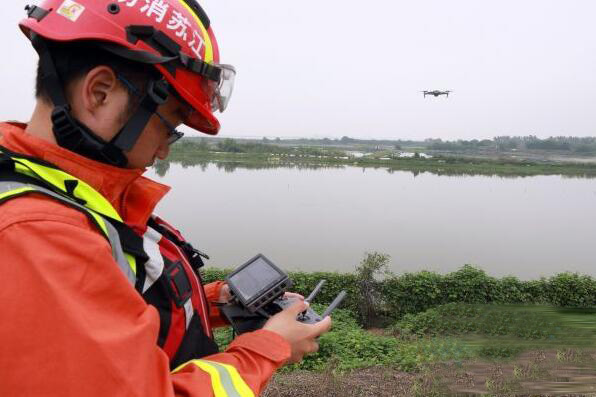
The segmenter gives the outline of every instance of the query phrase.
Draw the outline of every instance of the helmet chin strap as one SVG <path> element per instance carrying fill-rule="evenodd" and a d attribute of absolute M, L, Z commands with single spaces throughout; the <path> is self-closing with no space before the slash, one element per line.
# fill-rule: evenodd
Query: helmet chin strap
<path fill-rule="evenodd" d="M 72 116 L 71 107 L 67 102 L 55 62 L 43 38 L 32 32 L 31 39 L 34 47 L 39 54 L 41 78 L 49 92 L 50 98 L 54 106 L 51 116 L 54 136 L 59 146 L 96 161 L 122 168 L 128 166 L 128 160 L 125 153 L 131 150 L 159 105 L 163 104 L 167 100 L 169 84 L 164 80 L 149 80 L 146 92 L 136 110 L 114 138 L 108 142 L 101 138 L 88 127 Z M 57 62 L 67 62 L 67 60 L 59 60 Z"/>

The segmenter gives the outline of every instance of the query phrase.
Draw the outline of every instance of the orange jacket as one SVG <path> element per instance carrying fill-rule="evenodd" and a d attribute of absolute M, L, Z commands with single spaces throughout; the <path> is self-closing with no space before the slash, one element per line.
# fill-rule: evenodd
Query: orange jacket
<path fill-rule="evenodd" d="M 170 373 L 167 355 L 156 345 L 159 329 L 158 311 L 146 303 L 138 293 L 122 276 L 106 240 L 82 213 L 43 196 L 33 194 L 8 201 L 0 205 L 0 350 L 0 396 L 212 396 L 211 377 L 194 363 L 188 363 L 178 372 Z M 142 170 L 121 169 L 93 161 L 25 133 L 23 125 L 1 123 L 0 128 L 0 145 L 19 153 L 36 157 L 57 165 L 66 172 L 87 182 L 111 202 L 126 223 L 133 226 L 145 224 L 159 200 L 166 194 L 169 188 L 141 176 Z M 290 357 L 290 345 L 279 335 L 270 331 L 261 330 L 236 337 L 226 351 L 203 359 L 232 365 L 257 397 L 275 371 Z M 205 286 L 208 300 L 217 301 L 221 282 Z M 211 319 L 213 324 L 224 324 L 216 311 L 211 311 L 217 317 Z"/>

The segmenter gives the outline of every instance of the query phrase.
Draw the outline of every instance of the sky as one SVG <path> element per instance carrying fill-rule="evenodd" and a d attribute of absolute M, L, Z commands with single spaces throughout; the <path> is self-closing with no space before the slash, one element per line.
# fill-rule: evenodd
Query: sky
<path fill-rule="evenodd" d="M 220 115 L 222 137 L 339 138 L 343 136 L 372 139 L 484 139 L 502 135 L 571 136 L 596 136 L 596 23 L 596 0 L 368 0 L 312 0 L 292 1 L 258 0 L 202 0 L 201 4 L 209 16 L 220 48 L 222 62 L 233 64 L 238 72 L 233 96 L 227 111 Z M 0 30 L 4 54 L 2 58 L 3 84 L 0 120 L 27 120 L 34 106 L 33 91 L 36 54 L 17 27 L 27 1 L 5 1 L 0 18 Z M 453 90 L 449 97 L 423 97 L 421 90 Z"/>

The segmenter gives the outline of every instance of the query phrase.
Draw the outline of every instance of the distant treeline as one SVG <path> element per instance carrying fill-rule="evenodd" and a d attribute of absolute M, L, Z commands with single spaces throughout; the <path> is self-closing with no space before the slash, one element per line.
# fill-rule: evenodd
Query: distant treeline
<path fill-rule="evenodd" d="M 570 151 L 581 153 L 591 153 L 596 152 L 596 137 L 590 137 L 581 138 L 577 137 L 551 137 L 547 139 L 540 139 L 534 136 L 522 137 L 512 137 L 505 136 L 495 138 L 495 140 L 501 149 L 508 150 L 518 148 L 545 150 Z"/>
<path fill-rule="evenodd" d="M 445 141 L 441 139 L 428 139 L 418 144 L 428 150 L 460 152 L 471 150 L 485 150 L 502 152 L 520 150 L 531 150 L 554 151 L 570 152 L 580 154 L 596 154 L 596 137 L 551 137 L 543 139 L 532 135 L 528 136 L 499 136 L 492 139 L 477 140 L 479 139 L 467 140 Z"/>
<path fill-rule="evenodd" d="M 284 154 L 293 151 L 288 147 L 308 147 L 304 154 L 323 155 L 341 155 L 341 150 L 335 153 L 311 151 L 316 147 L 346 147 L 376 149 L 392 149 L 396 150 L 414 148 L 426 150 L 459 152 L 473 150 L 505 151 L 528 150 L 556 151 L 583 154 L 596 154 L 596 137 L 570 137 L 560 136 L 541 139 L 533 135 L 527 136 L 500 136 L 489 139 L 456 140 L 428 139 L 423 141 L 405 140 L 370 140 L 350 138 L 346 136 L 336 139 L 325 138 L 319 139 L 283 139 L 279 138 L 271 139 L 267 138 L 257 139 L 205 138 L 186 138 L 185 142 L 192 145 L 194 150 L 230 152 L 241 153 L 265 153 Z"/>
<path fill-rule="evenodd" d="M 527 150 L 561 151 L 572 152 L 581 154 L 596 153 L 596 137 L 551 137 L 542 139 L 532 135 L 522 137 L 514 136 L 502 136 L 496 137 L 491 140 L 471 140 L 443 141 L 440 139 L 430 139 L 425 141 L 426 147 L 431 150 L 437 150 L 460 151 L 468 149 L 494 149 L 498 151 Z"/>
<path fill-rule="evenodd" d="M 276 144 L 272 141 L 267 140 L 262 142 L 250 140 L 238 140 L 230 138 L 219 139 L 207 138 L 185 138 L 176 145 L 172 154 L 175 156 L 183 156 L 185 153 L 190 154 L 198 152 L 246 153 L 257 154 L 287 154 L 336 157 L 345 156 L 345 151 L 332 148 L 322 148 L 314 146 L 284 146 Z"/>

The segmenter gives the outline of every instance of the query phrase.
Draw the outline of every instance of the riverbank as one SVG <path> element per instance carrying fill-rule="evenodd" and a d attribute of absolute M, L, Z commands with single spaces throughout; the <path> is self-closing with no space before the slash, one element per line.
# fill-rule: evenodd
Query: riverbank
<path fill-rule="evenodd" d="M 355 153 L 334 148 L 308 147 L 288 147 L 259 144 L 237 144 L 231 147 L 202 145 L 192 141 L 185 141 L 173 147 L 168 162 L 179 163 L 186 166 L 218 163 L 227 168 L 249 168 L 254 169 L 280 167 L 343 167 L 347 166 L 385 168 L 390 171 L 409 171 L 414 173 L 427 172 L 439 175 L 487 175 L 510 176 L 559 175 L 574 177 L 596 177 L 596 163 L 555 161 L 532 159 L 515 159 L 505 156 L 501 158 L 490 156 L 483 157 L 479 155 L 473 157 L 447 153 L 431 156 L 422 155 L 418 152 L 410 153 L 412 156 L 404 156 L 404 152 L 396 150 L 381 150 L 370 153 Z M 157 162 L 156 169 L 167 170 L 167 162 Z"/>
<path fill-rule="evenodd" d="M 539 395 L 556 390 L 565 393 L 585 393 L 596 385 L 596 281 L 591 277 L 565 272 L 547 279 L 520 281 L 513 277 L 495 278 L 487 276 L 482 270 L 466 266 L 456 272 L 443 275 L 427 272 L 394 275 L 386 272 L 386 256 L 374 252 L 367 255 L 354 273 L 290 273 L 296 291 L 306 295 L 322 277 L 328 282 L 312 307 L 320 313 L 340 289 L 348 290 L 348 300 L 333 313 L 334 328 L 320 338 L 320 350 L 299 364 L 286 367 L 274 380 L 264 396 L 268 397 L 319 396 L 387 396 L 406 395 L 427 396 L 451 393 L 502 394 L 525 393 Z M 206 269 L 205 281 L 224 278 L 228 271 L 217 269 Z M 229 330 L 217 331 L 217 340 L 221 347 L 230 342 L 232 336 Z"/>
<path fill-rule="evenodd" d="M 578 355 L 578 350 L 541 350 L 525 353 L 515 359 L 504 361 L 464 361 L 429 365 L 419 372 L 406 372 L 388 367 L 373 367 L 342 373 L 335 372 L 330 369 L 322 372 L 300 371 L 275 375 L 262 397 L 385 397 L 408 396 L 424 397 L 452 395 L 462 396 L 495 395 L 516 395 L 549 396 L 556 395 L 577 396 L 594 395 L 596 379 L 595 361 L 584 359 L 587 354 L 596 355 L 596 350 L 582 352 L 583 356 Z"/>
<path fill-rule="evenodd" d="M 564 311 L 551 307 L 450 304 L 432 309 L 388 327 L 365 330 L 349 318 L 350 314 L 341 309 L 333 315 L 334 325 L 331 331 L 320 338 L 320 351 L 307 357 L 301 364 L 284 368 L 274 379 L 263 396 L 267 397 L 364 396 L 386 397 L 393 396 L 421 396 L 507 394 L 551 395 L 555 391 L 560 394 L 584 395 L 593 392 L 596 385 L 596 346 L 594 342 L 596 323 L 593 311 Z M 220 344 L 228 343 L 220 337 Z"/>

